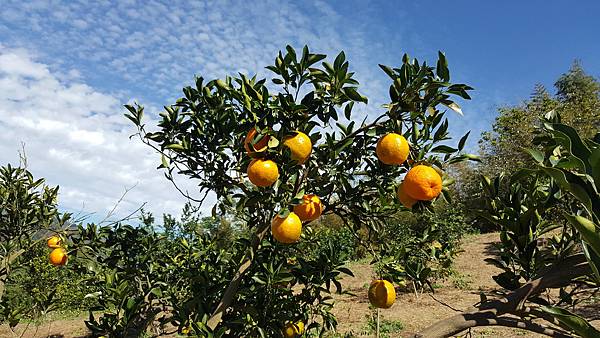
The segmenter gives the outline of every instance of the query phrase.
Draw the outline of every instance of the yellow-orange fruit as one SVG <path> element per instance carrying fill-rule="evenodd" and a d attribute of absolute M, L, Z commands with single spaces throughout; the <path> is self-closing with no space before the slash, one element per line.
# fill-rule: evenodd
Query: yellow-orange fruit
<path fill-rule="evenodd" d="M 406 193 L 403 188 L 403 183 L 402 183 L 398 186 L 397 191 L 397 196 L 402 205 L 410 209 L 417 201 L 418 200 L 414 199 L 407 194 Z"/>
<path fill-rule="evenodd" d="M 380 161 L 386 164 L 391 165 L 399 165 L 405 162 L 409 155 L 409 145 L 406 139 L 401 135 L 394 133 L 390 133 L 380 138 L 376 146 L 376 154 Z"/>
<path fill-rule="evenodd" d="M 396 298 L 396 293 L 393 285 L 389 281 L 385 280 L 376 280 L 371 283 L 368 293 L 368 297 L 370 302 L 374 307 L 381 308 L 387 308 L 391 307 L 394 303 Z"/>
<path fill-rule="evenodd" d="M 298 205 L 294 206 L 293 212 L 304 222 L 308 221 L 312 221 L 318 218 L 322 213 L 324 207 L 319 198 L 319 197 L 313 194 L 307 194 L 303 196 L 302 203 Z"/>
<path fill-rule="evenodd" d="M 297 131 L 294 136 L 289 136 L 285 138 L 283 143 L 286 147 L 290 149 L 292 159 L 296 161 L 300 164 L 304 163 L 310 155 L 312 150 L 312 142 L 309 137 L 305 134 L 301 132 Z"/>
<path fill-rule="evenodd" d="M 289 338 L 295 338 L 299 337 L 303 334 L 304 330 L 304 323 L 301 321 L 299 321 L 295 323 L 289 322 L 284 326 L 283 333 L 284 337 Z"/>
<path fill-rule="evenodd" d="M 276 163 L 270 160 L 255 159 L 247 166 L 247 171 L 248 177 L 251 182 L 257 186 L 261 187 L 265 187 L 270 186 L 276 182 L 279 176 L 278 167 Z"/>
<path fill-rule="evenodd" d="M 52 265 L 57 266 L 61 266 L 67 263 L 67 255 L 66 251 L 62 248 L 54 248 L 49 255 L 49 260 Z"/>
<path fill-rule="evenodd" d="M 47 246 L 50 248 L 57 248 L 61 247 L 62 243 L 62 241 L 60 237 L 55 235 L 56 236 L 52 236 L 47 239 Z"/>
<path fill-rule="evenodd" d="M 248 155 L 252 157 L 258 157 L 262 151 L 263 151 L 267 148 L 270 136 L 266 135 L 259 139 L 254 145 L 250 144 L 257 134 L 257 130 L 253 127 L 247 134 L 244 141 L 244 147 Z"/>
<path fill-rule="evenodd" d="M 429 166 L 423 165 L 417 165 L 409 170 L 404 178 L 403 185 L 403 191 L 413 199 L 427 201 L 435 198 L 442 192 L 442 181 L 441 177 L 435 169 Z"/>
<path fill-rule="evenodd" d="M 277 241 L 281 243 L 290 244 L 298 241 L 300 237 L 302 228 L 302 223 L 298 216 L 294 212 L 290 212 L 284 219 L 276 215 L 273 219 L 271 223 L 271 231 L 273 236 Z"/>

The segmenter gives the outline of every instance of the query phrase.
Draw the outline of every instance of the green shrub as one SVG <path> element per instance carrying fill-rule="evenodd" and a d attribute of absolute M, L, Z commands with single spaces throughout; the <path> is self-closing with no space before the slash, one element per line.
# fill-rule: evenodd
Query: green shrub
<path fill-rule="evenodd" d="M 435 209 L 433 213 L 416 214 L 405 212 L 399 213 L 394 222 L 390 223 L 380 235 L 379 242 L 383 243 L 383 249 L 384 255 L 380 265 L 382 274 L 399 283 L 403 283 L 407 280 L 414 283 L 416 288 L 422 288 L 426 286 L 433 291 L 432 283 L 437 279 L 447 277 L 451 272 L 450 268 L 454 258 L 459 251 L 460 240 L 462 236 L 473 231 L 466 221 L 461 209 L 450 204 L 445 204 Z"/>
<path fill-rule="evenodd" d="M 96 291 L 95 287 L 91 287 L 85 283 L 87 276 L 79 271 L 84 269 L 76 257 L 70 257 L 68 266 L 56 268 L 48 262 L 48 249 L 44 243 L 40 243 L 29 251 L 23 254 L 23 262 L 20 267 L 11 274 L 6 285 L 6 303 L 8 308 L 17 309 L 22 308 L 32 310 L 24 317 L 33 319 L 52 310 L 63 312 L 76 312 L 88 309 L 95 304 L 95 300 L 84 297 L 89 293 Z"/>

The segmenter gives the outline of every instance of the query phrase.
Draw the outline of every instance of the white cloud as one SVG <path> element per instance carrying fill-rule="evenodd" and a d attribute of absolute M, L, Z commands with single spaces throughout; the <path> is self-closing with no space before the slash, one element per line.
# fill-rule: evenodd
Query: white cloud
<path fill-rule="evenodd" d="M 12 1 L 7 7 L 11 15 L 6 19 L 13 32 L 8 31 L 4 39 L 13 46 L 27 46 L 33 43 L 44 55 L 44 61 L 54 67 L 56 62 L 81 71 L 83 77 L 99 83 L 110 82 L 111 88 L 128 89 L 130 93 L 156 105 L 163 105 L 179 93 L 183 85 L 191 83 L 195 74 L 202 75 L 206 78 L 221 77 L 242 70 L 257 71 L 261 77 L 268 74 L 264 67 L 273 62 L 275 54 L 289 44 L 299 48 L 307 43 L 315 52 L 326 53 L 333 57 L 342 49 L 346 51 L 359 80 L 364 84 L 364 92 L 370 95 L 377 108 L 384 101 L 387 88 L 381 88 L 381 73 L 376 64 L 380 56 L 392 52 L 375 39 L 369 39 L 369 28 L 360 15 L 350 18 L 339 12 L 339 8 L 322 1 L 294 3 L 271 0 L 257 2 L 221 1 L 216 4 L 210 1 L 178 2 L 141 1 L 96 2 L 92 5 L 79 1 L 56 1 L 51 4 L 34 3 L 27 5 Z M 35 35 L 23 29 L 19 22 L 25 22 L 41 27 Z M 350 14 L 366 12 L 369 6 L 355 3 Z M 402 26 L 393 28 L 393 35 L 396 40 L 403 34 Z"/>
<path fill-rule="evenodd" d="M 138 184 L 128 195 L 121 208 L 123 215 L 148 200 L 153 211 L 177 213 L 185 201 L 156 169 L 158 157 L 141 144 L 127 139 L 134 129 L 122 115 L 121 103 L 135 101 L 145 104 L 147 112 L 157 112 L 159 107 L 174 102 L 183 86 L 191 83 L 195 74 L 206 78 L 221 77 L 239 71 L 259 72 L 259 76 L 267 76 L 264 66 L 272 63 L 277 52 L 289 44 L 299 49 L 307 43 L 313 52 L 326 53 L 332 58 L 341 50 L 345 50 L 352 70 L 361 84 L 361 92 L 370 98 L 369 111 L 378 110 L 387 98 L 388 80 L 376 65 L 387 60 L 400 61 L 398 44 L 407 49 L 403 34 L 411 27 L 395 24 L 377 28 L 389 34 L 373 36 L 366 18 L 371 14 L 370 4 L 354 3 L 351 11 L 343 13 L 325 1 L 291 3 L 272 0 L 257 2 L 228 1 L 210 2 L 169 2 L 168 6 L 156 1 L 96 1 L 92 4 L 82 0 L 31 1 L 11 1 L 4 7 L 0 21 L 0 162 L 15 161 L 21 141 L 25 141 L 31 167 L 37 176 L 48 177 L 50 184 L 61 184 L 61 203 L 68 208 L 104 212 L 110 209 L 126 187 Z M 412 33 L 411 43 L 419 42 Z M 365 112 L 362 104 L 356 113 Z"/>
<path fill-rule="evenodd" d="M 38 177 L 46 177 L 49 184 L 60 185 L 60 205 L 69 210 L 81 210 L 85 212 L 96 212 L 100 218 L 112 208 L 126 188 L 134 187 L 125 198 L 115 216 L 124 216 L 145 202 L 149 202 L 149 209 L 158 214 L 165 212 L 178 214 L 185 200 L 156 169 L 158 157 L 139 142 L 128 139 L 133 129 L 121 115 L 120 99 L 113 95 L 99 92 L 86 84 L 63 82 L 42 63 L 36 61 L 25 50 L 13 50 L 0 46 L 0 162 L 16 164 L 21 142 L 24 142 L 30 170 Z"/>

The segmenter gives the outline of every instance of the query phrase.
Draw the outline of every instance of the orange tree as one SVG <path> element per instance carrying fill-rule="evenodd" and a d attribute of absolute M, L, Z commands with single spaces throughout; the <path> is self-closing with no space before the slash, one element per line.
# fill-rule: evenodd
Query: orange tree
<path fill-rule="evenodd" d="M 161 154 L 160 168 L 174 184 L 173 174 L 186 175 L 197 183 L 201 203 L 210 192 L 216 196 L 213 214 L 230 214 L 240 220 L 251 235 L 241 239 L 230 248 L 229 267 L 220 275 L 204 281 L 207 292 L 191 296 L 190 305 L 177 322 L 181 330 L 191 328 L 199 335 L 271 336 L 283 333 L 287 336 L 299 335 L 304 329 L 329 329 L 335 327 L 335 318 L 329 313 L 331 284 L 340 292 L 339 273 L 352 273 L 326 251 L 316 260 L 307 260 L 293 243 L 300 241 L 311 241 L 309 221 L 324 213 L 336 214 L 352 230 L 367 229 L 369 240 L 363 242 L 376 257 L 385 244 L 377 235 L 402 206 L 396 197 L 398 193 L 403 204 L 417 212 L 428 209 L 441 193 L 447 196 L 443 171 L 447 165 L 475 157 L 461 152 L 467 136 L 462 137 L 457 148 L 442 143 L 449 139 L 444 107 L 461 112 L 452 95 L 468 99 L 469 85 L 451 84 L 446 58 L 441 52 L 435 68 L 404 55 L 399 69 L 379 65 L 392 81 L 389 89 L 390 101 L 380 113 L 357 112 L 356 104 L 367 103 L 367 98 L 359 93 L 358 84 L 342 51 L 331 64 L 324 55 L 311 53 L 305 46 L 299 56 L 289 45 L 267 69 L 272 72 L 272 83 L 245 75 L 210 81 L 197 77 L 194 85 L 183 88 L 184 96 L 161 112 L 157 128 L 148 129 L 143 118 L 143 105 L 127 105 L 127 116 L 137 127 L 141 140 Z M 415 171 L 401 190 L 396 191 L 401 179 L 413 167 Z"/>
<path fill-rule="evenodd" d="M 57 290 L 57 286 L 42 286 L 34 283 L 39 289 L 20 290 L 19 285 L 23 280 L 18 277 L 20 273 L 28 273 L 27 269 L 31 267 L 30 260 L 38 258 L 39 246 L 46 246 L 47 235 L 54 234 L 47 242 L 48 260 L 55 265 L 63 265 L 66 261 L 66 253 L 61 246 L 61 236 L 58 234 L 69 219 L 69 214 L 61 215 L 56 208 L 59 187 L 50 187 L 45 184 L 44 179 L 36 179 L 24 166 L 14 167 L 9 164 L 0 168 L 0 319 L 7 321 L 12 328 L 24 317 L 34 317 L 47 312 L 55 306 L 53 297 Z M 50 265 L 46 262 L 42 269 L 46 271 Z"/>

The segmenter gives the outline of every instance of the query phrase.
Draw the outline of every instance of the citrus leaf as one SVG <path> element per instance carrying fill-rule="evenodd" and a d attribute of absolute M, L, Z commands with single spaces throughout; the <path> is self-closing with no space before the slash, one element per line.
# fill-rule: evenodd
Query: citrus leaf
<path fill-rule="evenodd" d="M 567 327 L 576 333 L 584 338 L 595 338 L 600 337 L 600 331 L 596 330 L 587 320 L 582 317 L 572 313 L 564 309 L 556 307 L 550 306 L 542 306 L 541 310 L 552 315 L 555 318 L 563 325 Z"/>

